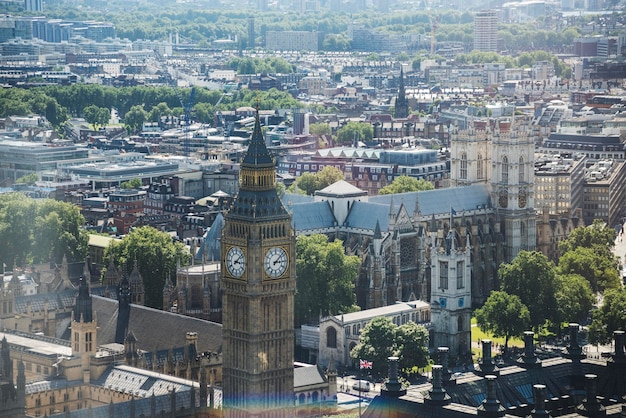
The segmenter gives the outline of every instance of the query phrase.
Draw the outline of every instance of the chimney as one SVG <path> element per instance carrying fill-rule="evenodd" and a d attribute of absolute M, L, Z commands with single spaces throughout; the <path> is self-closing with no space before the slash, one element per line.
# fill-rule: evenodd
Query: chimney
<path fill-rule="evenodd" d="M 499 370 L 496 366 L 492 358 L 492 341 L 489 339 L 482 339 L 482 358 L 479 362 L 477 373 L 481 376 L 492 375 L 499 375 Z"/>
<path fill-rule="evenodd" d="M 406 394 L 406 389 L 403 389 L 401 384 L 398 378 L 399 357 L 388 357 L 388 380 L 384 384 L 381 390 L 381 395 L 384 397 L 398 397 Z"/>
<path fill-rule="evenodd" d="M 533 389 L 534 407 L 529 418 L 549 418 L 550 414 L 546 411 L 545 404 L 545 400 L 546 386 L 541 384 L 533 385 Z"/>
<path fill-rule="evenodd" d="M 452 375 L 449 369 L 449 364 L 448 360 L 449 356 L 449 347 L 442 346 L 438 348 L 438 355 L 439 363 L 442 367 L 442 381 L 444 385 L 446 385 L 452 382 Z"/>
<path fill-rule="evenodd" d="M 584 417 L 597 418 L 606 416 L 606 411 L 603 405 L 601 405 L 597 398 L 597 376 L 594 374 L 585 374 L 585 380 L 586 396 L 582 403 L 577 408 L 577 412 Z"/>
<path fill-rule="evenodd" d="M 518 366 L 526 368 L 541 368 L 541 360 L 537 358 L 534 352 L 534 333 L 531 331 L 524 331 L 524 352 L 522 356 L 517 360 Z"/>
<path fill-rule="evenodd" d="M 613 332 L 614 340 L 614 344 L 615 348 L 614 349 L 613 362 L 622 364 L 626 362 L 626 356 L 624 352 L 625 332 L 621 330 L 618 330 Z"/>
<path fill-rule="evenodd" d="M 442 384 L 442 379 L 443 367 L 440 365 L 433 365 L 432 370 L 432 388 L 429 392 L 424 398 L 425 403 L 430 404 L 434 406 L 441 406 L 449 404 L 451 400 L 450 396 L 446 392 Z"/>
<path fill-rule="evenodd" d="M 486 375 L 485 379 L 487 387 L 486 393 L 486 397 L 478 408 L 478 416 L 486 418 L 497 418 L 505 416 L 506 409 L 502 406 L 497 398 L 496 391 L 496 381 L 497 377 L 494 375 Z"/>

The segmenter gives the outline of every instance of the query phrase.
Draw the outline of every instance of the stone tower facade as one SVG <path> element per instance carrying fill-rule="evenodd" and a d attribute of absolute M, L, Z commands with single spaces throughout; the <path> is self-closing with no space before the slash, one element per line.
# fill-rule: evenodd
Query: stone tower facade
<path fill-rule="evenodd" d="M 221 279 L 223 314 L 223 402 L 225 417 L 288 417 L 293 415 L 294 393 L 294 327 L 295 259 L 295 235 L 291 225 L 291 217 L 282 204 L 276 191 L 274 162 L 267 150 L 257 113 L 253 135 L 241 166 L 239 191 L 225 218 L 221 244 Z"/>
<path fill-rule="evenodd" d="M 536 215 L 534 207 L 534 141 L 529 131 L 522 125 L 516 126 L 509 123 L 497 123 L 491 136 L 492 148 L 491 202 L 498 210 L 505 234 L 504 258 L 509 262 L 522 250 L 534 250 L 536 245 Z"/>
<path fill-rule="evenodd" d="M 92 300 L 85 277 L 80 278 L 78 293 L 74 310 L 72 311 L 71 324 L 71 340 L 72 354 L 80 357 L 84 383 L 90 383 L 90 358 L 96 354 L 97 338 L 97 322 L 92 307 Z"/>
<path fill-rule="evenodd" d="M 431 317 L 434 332 L 432 336 L 432 342 L 435 347 L 445 346 L 450 348 L 450 355 L 455 357 L 465 355 L 470 351 L 471 345 L 471 250 L 468 245 L 464 248 L 460 246 L 461 241 L 456 229 L 449 229 L 446 237 L 442 239 L 436 232 L 431 234 Z"/>

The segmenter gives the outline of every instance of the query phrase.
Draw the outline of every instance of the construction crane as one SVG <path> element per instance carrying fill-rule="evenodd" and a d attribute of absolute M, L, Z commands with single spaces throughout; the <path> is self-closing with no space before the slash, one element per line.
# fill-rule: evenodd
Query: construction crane
<path fill-rule="evenodd" d="M 438 23 L 437 16 L 433 16 L 432 13 L 429 13 L 429 18 L 431 31 L 430 40 L 430 53 L 431 57 L 434 56 L 435 52 L 435 33 L 438 26 Z"/>

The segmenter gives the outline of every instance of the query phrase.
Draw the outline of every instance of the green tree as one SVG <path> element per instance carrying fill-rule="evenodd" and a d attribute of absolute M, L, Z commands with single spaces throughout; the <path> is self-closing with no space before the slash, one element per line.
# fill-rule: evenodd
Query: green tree
<path fill-rule="evenodd" d="M 145 294 L 145 304 L 150 307 L 162 309 L 162 293 L 167 277 L 175 278 L 177 264 L 186 265 L 191 256 L 182 243 L 174 241 L 170 235 L 149 226 L 134 229 L 121 240 L 111 243 L 105 251 L 105 266 L 112 256 L 115 263 L 131 272 L 136 259 L 138 268 L 143 279 Z"/>
<path fill-rule="evenodd" d="M 309 130 L 310 134 L 315 135 L 329 135 L 331 132 L 329 125 L 326 123 L 314 123 L 309 126 Z"/>
<path fill-rule="evenodd" d="M 18 178 L 15 182 L 17 184 L 32 184 L 36 183 L 39 179 L 38 175 L 35 173 L 32 173 L 25 175 Z"/>
<path fill-rule="evenodd" d="M 553 263 L 544 255 L 540 252 L 534 251 L 520 251 L 511 263 L 503 263 L 498 270 L 498 276 L 502 283 L 501 290 L 510 294 L 518 296 L 523 304 L 527 307 L 530 313 L 531 324 L 536 331 L 548 321 L 555 323 L 559 320 L 558 315 L 558 308 L 556 304 L 556 292 L 558 288 L 558 283 L 556 279 L 556 269 Z"/>
<path fill-rule="evenodd" d="M 422 368 L 428 365 L 429 361 L 429 337 L 428 330 L 422 325 L 417 324 L 412 321 L 410 321 L 397 328 L 395 342 L 399 356 L 399 368 L 409 374 L 416 373 L 418 368 Z"/>
<path fill-rule="evenodd" d="M 421 179 L 417 179 L 404 175 L 398 177 L 390 184 L 384 187 L 379 190 L 379 194 L 383 195 L 409 192 L 429 190 L 433 190 L 434 188 L 433 184 L 427 180 Z"/>
<path fill-rule="evenodd" d="M 357 141 L 366 142 L 372 140 L 373 136 L 373 128 L 371 124 L 367 123 L 350 121 L 344 126 L 337 130 L 337 141 L 341 144 L 352 144 Z"/>
<path fill-rule="evenodd" d="M 585 321 L 592 307 L 595 302 L 595 298 L 588 280 L 579 275 L 573 274 L 565 275 L 561 274 L 556 276 L 559 283 L 556 298 L 557 304 L 559 311 L 560 322 L 577 322 L 581 323 Z"/>
<path fill-rule="evenodd" d="M 125 189 L 137 189 L 141 188 L 143 184 L 142 183 L 141 179 L 137 178 L 133 178 L 133 179 L 123 182 L 120 184 L 120 188 Z"/>
<path fill-rule="evenodd" d="M 146 120 L 148 115 L 141 105 L 135 105 L 127 112 L 124 118 L 124 123 L 128 132 L 131 133 L 136 132 L 142 129 L 143 125 Z"/>
<path fill-rule="evenodd" d="M 315 174 L 311 173 L 304 173 L 299 177 L 296 180 L 289 189 L 289 192 L 294 193 L 300 190 L 309 195 L 313 195 L 315 191 L 320 190 L 344 178 L 343 172 L 335 167 L 331 166 L 325 166 L 324 168 Z"/>
<path fill-rule="evenodd" d="M 503 291 L 492 291 L 483 306 L 475 311 L 475 316 L 477 321 L 477 325 L 483 330 L 491 333 L 496 337 L 501 337 L 505 338 L 504 350 L 508 350 L 508 342 L 511 337 L 517 337 L 527 330 L 530 325 L 530 313 L 528 309 L 522 302 L 518 296 L 507 293 Z"/>
<path fill-rule="evenodd" d="M 591 248 L 603 254 L 611 253 L 611 251 L 614 246 L 616 235 L 616 231 L 612 228 L 607 226 L 603 221 L 597 219 L 589 226 L 584 226 L 576 228 L 569 234 L 567 238 L 559 243 L 559 249 L 562 254 L 579 247 Z"/>
<path fill-rule="evenodd" d="M 316 173 L 317 184 L 318 190 L 323 189 L 332 184 L 345 178 L 343 172 L 339 169 L 335 167 L 331 166 L 326 166 Z"/>
<path fill-rule="evenodd" d="M 82 262 L 87 255 L 88 245 L 88 234 L 83 227 L 85 220 L 76 206 L 66 202 L 61 202 L 50 199 L 37 200 L 29 198 L 19 193 L 0 196 L 0 232 L 4 239 L 0 241 L 0 261 L 8 265 L 23 265 L 27 263 L 53 261 L 59 264 L 65 254 L 69 262 Z"/>
<path fill-rule="evenodd" d="M 575 274 L 584 277 L 589 283 L 593 292 L 602 292 L 609 288 L 617 288 L 621 287 L 620 277 L 615 258 L 611 253 L 607 259 L 607 254 L 600 253 L 594 248 L 579 247 L 568 251 L 560 257 L 558 265 L 560 271 L 564 274 Z"/>
<path fill-rule="evenodd" d="M 327 236 L 320 234 L 315 234 L 310 236 L 299 236 L 296 242 L 296 258 L 297 290 L 295 298 L 295 311 L 296 326 L 317 321 L 320 315 L 325 316 L 357 311 L 356 300 L 354 292 L 354 283 L 360 267 L 360 259 L 356 256 L 346 256 L 344 251 L 343 244 L 340 240 L 329 242 Z"/>
<path fill-rule="evenodd" d="M 608 289 L 604 295 L 602 304 L 598 309 L 593 312 L 591 325 L 589 327 L 589 341 L 593 344 L 602 344 L 609 343 L 613 336 L 613 332 L 617 330 L 624 330 L 626 326 L 626 292 L 622 289 Z"/>
<path fill-rule="evenodd" d="M 352 350 L 350 354 L 353 359 L 357 360 L 362 359 L 372 362 L 372 375 L 377 376 L 383 376 L 387 373 L 388 356 L 398 356 L 400 368 L 407 374 L 414 373 L 417 368 L 425 367 L 429 361 L 428 347 L 429 341 L 428 332 L 424 326 L 409 322 L 401 326 L 397 326 L 388 318 L 380 316 L 373 319 L 363 328 L 359 337 L 359 342 Z"/>
<path fill-rule="evenodd" d="M 379 376 L 386 374 L 388 357 L 396 355 L 395 345 L 396 325 L 389 319 L 385 317 L 377 317 L 373 319 L 363 328 L 359 337 L 359 343 L 354 347 L 350 353 L 351 357 L 357 361 L 361 359 L 372 362 L 372 375 Z"/>
<path fill-rule="evenodd" d="M 99 123 L 100 119 L 100 107 L 94 105 L 90 105 L 84 108 L 83 113 L 85 120 L 91 125 L 93 130 L 98 130 Z"/>

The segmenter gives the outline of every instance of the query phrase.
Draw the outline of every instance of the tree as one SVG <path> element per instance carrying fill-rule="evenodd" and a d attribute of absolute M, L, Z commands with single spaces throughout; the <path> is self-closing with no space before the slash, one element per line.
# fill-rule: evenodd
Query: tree
<path fill-rule="evenodd" d="M 120 184 L 120 188 L 125 189 L 137 189 L 141 188 L 143 184 L 142 183 L 141 179 L 137 178 L 133 178 L 133 179 L 123 182 Z"/>
<path fill-rule="evenodd" d="M 329 135 L 331 132 L 329 125 L 326 123 L 314 123 L 309 126 L 309 130 L 310 134 L 315 135 Z"/>
<path fill-rule="evenodd" d="M 88 249 L 88 233 L 83 227 L 85 220 L 76 206 L 66 202 L 61 202 L 50 199 L 37 200 L 29 198 L 19 193 L 3 195 L 0 199 L 0 233 L 3 238 L 0 242 L 0 261 L 8 265 L 21 265 L 34 262 L 39 263 L 53 261 L 59 264 L 66 255 L 68 262 L 81 262 L 85 259 Z"/>
<path fill-rule="evenodd" d="M 508 348 L 508 342 L 510 338 L 519 336 L 530 327 L 530 313 L 528 309 L 522 302 L 518 296 L 507 293 L 503 291 L 492 291 L 482 307 L 475 311 L 475 316 L 477 321 L 477 325 L 483 330 L 491 333 L 496 337 L 505 337 L 505 342 L 504 346 L 505 352 Z"/>
<path fill-rule="evenodd" d="M 289 191 L 293 193 L 297 190 L 301 190 L 308 195 L 313 195 L 315 191 L 320 190 L 344 178 L 343 172 L 335 167 L 331 166 L 326 166 L 315 174 L 307 172 L 298 177 L 292 186 L 290 186 Z"/>
<path fill-rule="evenodd" d="M 566 275 L 560 274 L 556 277 L 559 282 L 558 289 L 556 295 L 557 305 L 559 309 L 560 322 L 576 322 L 583 323 L 586 319 L 595 302 L 595 298 L 589 283 L 585 278 L 579 275 L 571 274 Z"/>
<path fill-rule="evenodd" d="M 93 130 L 98 130 L 98 127 L 107 125 L 110 119 L 110 109 L 103 107 L 102 108 L 95 105 L 90 105 L 84 108 L 83 113 L 86 121 L 92 125 Z"/>
<path fill-rule="evenodd" d="M 35 183 L 39 180 L 38 175 L 35 173 L 31 173 L 26 175 L 25 175 L 18 178 L 15 182 L 17 184 L 31 184 L 31 185 Z"/>
<path fill-rule="evenodd" d="M 356 300 L 354 292 L 354 283 L 360 267 L 360 259 L 356 256 L 346 256 L 344 250 L 342 241 L 336 240 L 328 243 L 328 237 L 321 234 L 315 234 L 310 236 L 299 236 L 296 242 L 296 256 L 297 290 L 295 298 L 295 310 L 296 326 L 317 321 L 320 315 L 325 316 L 357 311 Z"/>
<path fill-rule="evenodd" d="M 124 118 L 124 123 L 128 132 L 130 133 L 139 131 L 143 126 L 143 125 L 146 120 L 148 115 L 141 105 L 135 105 L 127 112 Z"/>
<path fill-rule="evenodd" d="M 162 309 L 162 293 L 167 277 L 175 278 L 177 263 L 184 265 L 189 261 L 190 255 L 183 244 L 173 240 L 170 235 L 149 226 L 145 226 L 134 229 L 121 240 L 110 244 L 105 251 L 105 266 L 112 256 L 115 263 L 123 268 L 128 272 L 132 271 L 133 265 L 136 259 L 139 272 L 143 279 L 145 294 L 145 304 L 150 307 Z M 103 271 L 103 277 L 107 273 Z"/>
<path fill-rule="evenodd" d="M 613 332 L 617 330 L 624 330 L 626 326 L 626 292 L 622 289 L 608 289 L 604 295 L 603 302 L 601 306 L 592 314 L 592 322 L 589 328 L 589 341 L 593 344 L 602 344 L 610 342 L 613 336 Z"/>
<path fill-rule="evenodd" d="M 399 357 L 399 366 L 407 374 L 413 373 L 416 368 L 426 367 L 429 361 L 428 347 L 429 341 L 428 332 L 425 327 L 409 321 L 401 326 L 395 325 L 390 319 L 382 316 L 372 319 L 361 331 L 358 344 L 352 350 L 350 354 L 355 360 L 362 359 L 372 362 L 372 375 L 377 376 L 385 375 L 387 371 L 388 357 L 393 356 Z"/>
<path fill-rule="evenodd" d="M 373 137 L 373 129 L 372 125 L 368 123 L 350 121 L 344 126 L 337 130 L 337 141 L 341 144 L 346 144 L 350 145 L 358 141 L 364 142 L 371 141 Z"/>
<path fill-rule="evenodd" d="M 383 195 L 409 192 L 429 190 L 433 190 L 434 188 L 433 184 L 427 180 L 421 179 L 417 179 L 404 175 L 402 175 L 394 179 L 392 183 L 384 187 L 379 190 L 379 194 Z"/>
<path fill-rule="evenodd" d="M 318 190 L 323 189 L 336 182 L 344 179 L 344 175 L 342 171 L 336 167 L 330 166 L 324 166 L 320 171 L 316 173 L 317 184 Z"/>
<path fill-rule="evenodd" d="M 586 279 L 589 283 L 593 292 L 602 292 L 609 288 L 617 288 L 621 287 L 620 277 L 615 258 L 611 253 L 608 259 L 607 254 L 603 251 L 600 253 L 594 244 L 594 248 L 582 247 L 577 247 L 568 251 L 560 257 L 558 266 L 560 271 L 564 274 L 574 274 L 579 275 Z"/>
<path fill-rule="evenodd" d="M 417 324 L 414 322 L 410 321 L 397 328 L 396 335 L 395 344 L 399 353 L 399 367 L 407 373 L 413 372 L 416 368 L 422 368 L 428 365 L 429 361 L 429 337 L 428 330 L 422 325 Z"/>
<path fill-rule="evenodd" d="M 612 228 L 608 227 L 602 220 L 596 219 L 592 225 L 579 227 L 572 231 L 567 238 L 559 243 L 559 249 L 562 254 L 579 247 L 591 248 L 597 251 L 601 254 L 609 254 L 614 246 L 616 235 L 616 231 Z"/>
<path fill-rule="evenodd" d="M 558 309 L 556 305 L 556 292 L 557 288 L 556 269 L 554 265 L 546 256 L 539 252 L 520 251 L 511 263 L 503 263 L 498 270 L 498 276 L 502 282 L 501 290 L 510 294 L 518 296 L 523 304 L 527 307 L 530 313 L 531 324 L 536 331 L 547 321 L 558 322 Z"/>
<path fill-rule="evenodd" d="M 359 343 L 350 351 L 350 356 L 358 361 L 360 359 L 366 360 L 372 362 L 372 374 L 376 376 L 384 375 L 387 369 L 388 357 L 396 355 L 396 351 L 394 345 L 397 326 L 388 318 L 380 316 L 373 319 L 363 328 L 359 337 Z"/>

